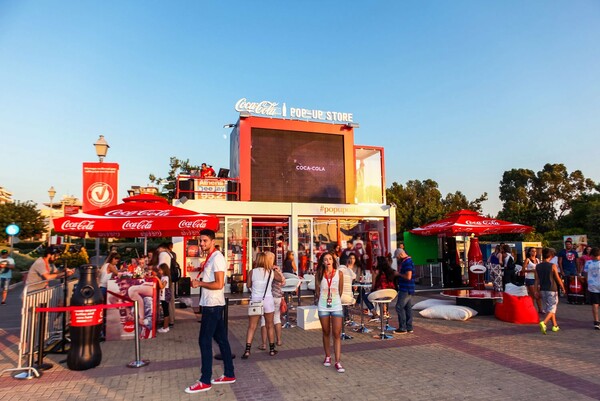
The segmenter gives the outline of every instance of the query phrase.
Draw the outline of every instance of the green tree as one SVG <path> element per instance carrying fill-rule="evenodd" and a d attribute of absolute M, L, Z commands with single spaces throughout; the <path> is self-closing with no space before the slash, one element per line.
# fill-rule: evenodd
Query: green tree
<path fill-rule="evenodd" d="M 600 244 L 600 193 L 595 193 L 590 195 L 585 195 L 580 199 L 573 202 L 571 212 L 558 221 L 558 230 L 567 234 L 588 234 L 588 244 L 596 245 Z"/>
<path fill-rule="evenodd" d="M 1 230 L 0 234 L 0 238 L 5 241 L 8 239 L 5 230 L 6 226 L 14 223 L 20 227 L 19 238 L 30 238 L 43 233 L 45 231 L 46 227 L 45 219 L 41 216 L 36 204 L 31 201 L 22 202 L 18 201 L 12 203 L 0 204 L 0 226 Z"/>
<path fill-rule="evenodd" d="M 468 209 L 481 211 L 481 203 L 488 198 L 486 193 L 473 201 L 469 201 L 464 194 L 459 191 L 447 195 L 443 200 L 436 181 L 428 179 L 423 181 L 415 180 L 408 181 L 405 186 L 394 182 L 391 187 L 386 189 L 386 195 L 388 203 L 396 205 L 396 228 L 398 233 L 400 233 L 442 218 L 448 213 L 454 211 L 462 209 Z"/>
<path fill-rule="evenodd" d="M 174 198 L 176 194 L 176 183 L 178 174 L 182 172 L 188 172 L 191 170 L 198 170 L 201 168 L 190 163 L 189 159 L 183 160 L 174 157 L 170 157 L 169 165 L 169 169 L 165 178 L 158 178 L 155 174 L 151 173 L 149 177 L 150 182 L 158 185 L 162 185 L 162 190 L 160 194 L 170 200 Z"/>
<path fill-rule="evenodd" d="M 503 203 L 503 207 L 498 216 L 499 218 L 533 226 L 542 233 L 555 230 L 557 221 L 571 210 L 573 203 L 585 196 L 592 193 L 595 185 L 593 181 L 585 178 L 582 172 L 577 170 L 569 174 L 564 164 L 546 164 L 541 171 L 536 173 L 528 169 L 513 169 L 504 173 L 500 184 L 500 199 Z"/>

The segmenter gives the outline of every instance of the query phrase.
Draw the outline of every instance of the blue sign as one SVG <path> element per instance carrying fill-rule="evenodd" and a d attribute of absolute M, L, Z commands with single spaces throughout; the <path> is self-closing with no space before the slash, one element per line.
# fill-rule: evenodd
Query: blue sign
<path fill-rule="evenodd" d="M 6 227 L 5 231 L 7 235 L 14 236 L 19 234 L 20 230 L 19 226 L 18 226 L 15 224 L 11 224 Z"/>

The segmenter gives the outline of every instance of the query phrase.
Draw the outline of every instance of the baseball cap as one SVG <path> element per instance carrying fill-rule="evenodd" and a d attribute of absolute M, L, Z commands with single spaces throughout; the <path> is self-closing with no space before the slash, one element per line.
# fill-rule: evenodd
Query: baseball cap
<path fill-rule="evenodd" d="M 5 255 L 3 254 L 7 254 L 9 253 L 8 250 L 4 249 L 0 251 L 0 254 Z"/>

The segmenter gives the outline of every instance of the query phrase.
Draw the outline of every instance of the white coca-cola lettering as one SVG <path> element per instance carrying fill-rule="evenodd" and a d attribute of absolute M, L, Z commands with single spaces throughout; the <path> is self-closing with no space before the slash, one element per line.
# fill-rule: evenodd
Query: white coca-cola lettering
<path fill-rule="evenodd" d="M 466 219 L 465 224 L 470 225 L 495 225 L 497 226 L 501 224 L 498 221 L 494 220 L 481 220 L 475 221 L 467 220 Z"/>
<path fill-rule="evenodd" d="M 277 109 L 278 103 L 269 101 L 253 102 L 249 102 L 246 98 L 242 98 L 238 100 L 235 106 L 235 110 L 239 112 L 246 111 L 252 113 L 271 116 L 277 115 Z"/>
<path fill-rule="evenodd" d="M 145 210 L 140 210 L 128 211 L 120 209 L 116 209 L 105 213 L 105 216 L 118 217 L 135 217 L 133 216 L 142 217 L 162 217 L 170 215 L 171 211 L 167 210 L 151 210 L 153 209 Z"/>
<path fill-rule="evenodd" d="M 201 229 L 206 228 L 207 224 L 207 220 L 202 219 L 199 219 L 195 220 L 184 220 L 180 221 L 178 227 L 183 229 L 184 228 L 190 229 L 188 228 Z"/>
<path fill-rule="evenodd" d="M 128 219 L 128 221 L 124 222 L 122 226 L 123 231 L 124 230 L 148 230 L 152 229 L 153 221 L 151 220 L 129 221 Z"/>
<path fill-rule="evenodd" d="M 90 220 L 74 221 L 67 220 L 62 223 L 61 228 L 62 230 L 79 231 L 88 231 L 93 229 L 94 227 L 94 220 Z"/>

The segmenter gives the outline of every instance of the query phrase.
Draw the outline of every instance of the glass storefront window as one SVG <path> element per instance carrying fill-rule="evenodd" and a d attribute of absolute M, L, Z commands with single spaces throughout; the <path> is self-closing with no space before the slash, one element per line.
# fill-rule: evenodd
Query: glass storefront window
<path fill-rule="evenodd" d="M 368 203 L 385 204 L 384 199 L 382 153 L 382 149 L 377 148 L 355 147 L 356 169 L 356 180 L 355 203 Z"/>
<path fill-rule="evenodd" d="M 225 221 L 226 233 L 225 232 L 226 259 L 228 264 L 226 277 L 231 277 L 232 273 L 237 275 L 242 274 L 245 281 L 250 259 L 249 238 L 250 217 L 226 217 Z"/>
<path fill-rule="evenodd" d="M 301 274 L 308 272 L 312 272 L 313 268 L 311 261 L 312 250 L 313 246 L 312 237 L 312 219 L 308 218 L 300 218 L 298 221 L 298 249 L 297 253 L 298 259 L 297 265 Z"/>

